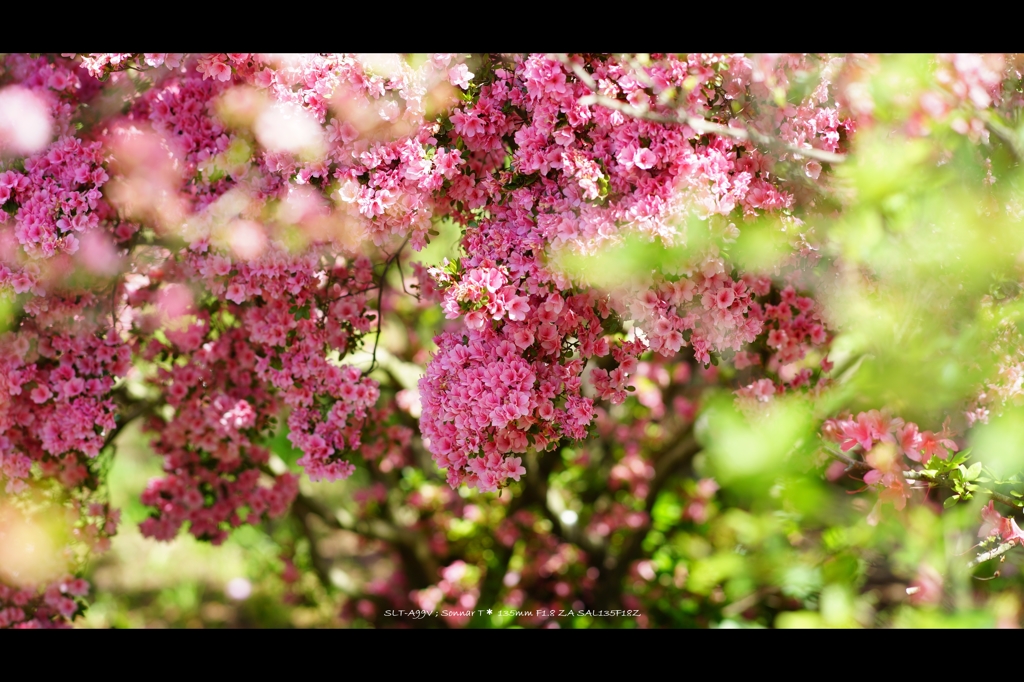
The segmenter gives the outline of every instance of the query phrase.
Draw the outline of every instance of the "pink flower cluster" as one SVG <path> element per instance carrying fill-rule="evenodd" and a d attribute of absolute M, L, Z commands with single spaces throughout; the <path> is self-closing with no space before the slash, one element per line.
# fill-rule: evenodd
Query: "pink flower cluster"
<path fill-rule="evenodd" d="M 647 350 L 647 344 L 640 340 L 635 339 L 627 342 L 615 343 L 610 349 L 612 358 L 618 363 L 616 367 L 610 370 L 599 368 L 592 369 L 589 376 L 592 384 L 600 399 L 607 400 L 614 405 L 623 403 L 627 396 L 627 391 L 633 390 L 631 383 L 630 376 L 636 373 L 639 366 L 638 359 L 641 354 Z M 597 343 L 607 346 L 608 342 L 603 338 Z M 607 353 L 595 353 L 599 357 Z"/>
<path fill-rule="evenodd" d="M 798 295 L 792 286 L 786 286 L 780 293 L 780 302 L 774 305 L 766 303 L 763 307 L 763 319 L 768 332 L 766 344 L 774 352 L 768 363 L 768 369 L 782 375 L 785 382 L 794 387 L 806 384 L 811 374 L 809 369 L 787 372 L 786 367 L 804 358 L 810 348 L 824 345 L 829 338 L 818 307 L 812 298 Z M 763 296 L 769 293 L 762 287 Z"/>
<path fill-rule="evenodd" d="M 932 456 L 945 460 L 951 452 L 957 452 L 959 448 L 950 432 L 948 418 L 941 432 L 921 431 L 915 423 L 907 422 L 899 418 L 892 418 L 876 410 L 857 414 L 857 418 L 831 419 L 826 421 L 822 429 L 826 437 L 840 444 L 842 451 L 847 452 L 859 446 L 863 450 L 865 462 L 873 468 L 863 477 L 866 484 L 880 486 L 880 499 L 869 517 L 869 522 L 876 524 L 879 519 L 880 507 L 883 502 L 892 502 L 896 509 L 903 509 L 911 493 L 901 472 L 909 469 L 903 460 L 903 455 L 915 462 L 927 462 Z M 875 447 L 879 444 L 888 444 L 888 447 Z"/>
<path fill-rule="evenodd" d="M 0 204 L 13 200 L 16 206 L 14 234 L 28 255 L 35 258 L 52 256 L 60 251 L 73 255 L 79 248 L 79 235 L 98 227 L 99 217 L 95 210 L 101 197 L 100 189 L 109 177 L 102 167 L 101 146 L 98 142 L 84 143 L 76 137 L 63 137 L 51 145 L 44 152 L 25 158 L 24 173 L 8 170 L 0 174 Z M 12 281 L 17 294 L 28 290 L 27 285 Z M 9 215 L 0 211 L 0 219 L 6 221 Z"/>
<path fill-rule="evenodd" d="M 441 569 L 441 580 L 425 589 L 413 592 L 411 596 L 417 607 L 433 614 L 440 610 L 457 612 L 457 615 L 441 616 L 450 626 L 460 627 L 465 626 L 472 618 L 466 614 L 474 610 L 478 600 L 480 590 L 478 573 L 474 571 L 461 559 Z"/>
<path fill-rule="evenodd" d="M 519 457 L 504 455 L 523 453 L 529 448 L 545 449 L 564 437 L 582 439 L 593 417 L 593 400 L 582 395 L 583 360 L 569 356 L 577 348 L 586 348 L 588 356 L 609 354 L 593 296 L 578 295 L 565 298 L 554 292 L 544 294 L 540 291 L 523 301 L 524 319 L 501 318 L 496 324 L 467 329 L 467 334 L 443 333 L 434 340 L 440 347 L 419 384 L 422 405 L 421 430 L 438 465 L 448 469 L 448 482 L 454 487 L 464 482 L 483 491 L 493 491 L 505 486 L 508 479 L 518 480 L 525 470 Z M 467 272 L 488 272 L 470 267 Z M 519 282 L 520 292 L 527 286 Z"/>
<path fill-rule="evenodd" d="M 155 508 L 153 516 L 139 526 L 145 536 L 163 540 L 173 539 L 183 524 L 188 521 L 192 535 L 218 544 L 226 538 L 228 530 L 245 522 L 258 522 L 264 515 L 279 516 L 286 512 L 297 491 L 297 479 L 289 474 L 265 475 L 273 481 L 271 486 L 259 485 L 270 453 L 253 442 L 266 428 L 270 404 L 266 390 L 253 379 L 254 354 L 246 348 L 243 334 L 235 329 L 190 354 L 186 365 L 172 364 L 169 369 L 161 369 L 158 379 L 166 386 L 167 403 L 175 412 L 170 421 L 154 415 L 147 427 L 157 434 L 152 443 L 153 449 L 165 458 L 166 477 L 152 480 L 142 496 L 143 503 Z M 146 351 L 167 353 L 169 349 L 153 346 Z"/>
<path fill-rule="evenodd" d="M 161 422 L 154 447 L 166 457 L 166 468 L 175 475 L 151 486 L 147 500 L 169 513 L 153 518 L 145 530 L 162 539 L 171 539 L 186 519 L 197 536 L 220 540 L 228 527 L 258 520 L 261 514 L 281 515 L 297 491 L 295 479 L 289 475 L 277 476 L 273 489 L 257 486 L 261 471 L 266 474 L 267 452 L 254 444 L 269 428 L 268 418 L 277 410 L 278 400 L 289 406 L 289 440 L 304 453 L 298 462 L 313 480 L 346 478 L 355 468 L 341 455 L 361 448 L 361 435 L 378 395 L 377 383 L 362 376 L 357 368 L 334 365 L 326 357 L 331 350 L 347 353 L 369 328 L 373 318 L 366 310 L 366 290 L 373 274 L 365 258 L 346 265 L 341 258 L 326 272 L 315 253 L 296 258 L 274 248 L 255 260 L 236 262 L 200 243 L 162 273 L 164 278 L 200 281 L 226 299 L 220 310 L 198 310 L 188 305 L 179 308 L 177 321 L 157 312 L 139 319 L 140 329 L 163 323 L 172 346 L 151 342 L 144 352 L 149 356 L 187 357 L 188 363 L 162 370 L 157 379 L 176 414 L 170 423 Z M 173 286 L 161 288 L 158 279 L 131 293 L 133 306 L 166 304 Z M 214 322 L 229 310 L 240 325 L 211 337 Z M 250 510 L 245 520 L 235 514 L 243 506 Z"/>
<path fill-rule="evenodd" d="M 230 177 L 215 179 L 199 175 L 200 165 L 226 150 L 233 138 L 214 112 L 215 99 L 226 91 L 226 86 L 219 81 L 208 81 L 192 71 L 183 76 L 169 75 L 145 93 L 133 114 L 133 118 L 148 118 L 154 131 L 160 135 L 168 149 L 178 161 L 177 166 L 185 192 L 194 200 L 196 209 L 200 209 L 225 192 L 232 184 Z"/>
<path fill-rule="evenodd" d="M 32 629 L 45 628 L 66 628 L 83 607 L 75 597 L 85 597 L 89 591 L 89 583 L 84 579 L 67 576 L 48 584 L 41 591 L 36 587 L 15 588 L 0 584 L 0 628 Z"/>
<path fill-rule="evenodd" d="M 539 299 L 543 292 L 566 292 L 571 283 L 545 264 L 548 250 L 567 249 L 588 253 L 633 231 L 673 243 L 679 240 L 678 219 L 690 210 L 729 215 L 740 204 L 747 213 L 788 206 L 790 199 L 774 186 L 768 161 L 748 144 L 720 136 L 702 136 L 684 125 L 667 125 L 623 116 L 620 111 L 580 102 L 591 93 L 587 85 L 556 60 L 535 54 L 492 72 L 474 100 L 453 112 L 436 136 L 438 145 L 464 147 L 462 173 L 442 186 L 455 216 L 471 224 L 462 242 L 468 257 L 453 270 L 432 270 L 449 319 L 464 315 L 469 334 L 439 336 L 440 348 L 420 386 L 424 407 L 420 425 L 440 466 L 447 466 L 453 486 L 472 471 L 471 484 L 493 489 L 509 478 L 502 458 L 487 451 L 520 453 L 529 445 L 544 447 L 556 433 L 578 438 L 592 420 L 590 400 L 576 395 L 576 384 L 543 390 L 543 371 L 555 361 L 565 367 L 613 352 L 617 367 L 593 369 L 590 376 L 600 398 L 622 403 L 640 354 L 648 348 L 670 357 L 689 344 L 700 362 L 709 364 L 711 353 L 741 349 L 759 337 L 767 320 L 774 327 L 769 342 L 780 364 L 800 360 L 808 342 L 824 343 L 823 329 L 806 304 L 788 289 L 784 303 L 763 308 L 753 298 L 768 295 L 771 283 L 765 279 L 731 279 L 721 259 L 711 254 L 688 276 L 664 279 L 652 289 L 591 300 L 586 313 L 576 307 L 564 318 L 557 298 Z M 707 117 L 710 109 L 730 117 L 729 100 L 746 98 L 748 86 L 756 88 L 754 68 L 741 56 L 709 60 L 721 65 L 709 69 L 704 55 L 688 59 L 665 58 L 641 73 L 605 58 L 583 62 L 605 97 L 621 97 L 635 107 L 651 106 L 661 92 L 687 81 L 688 112 Z M 789 114 L 772 111 L 769 129 L 798 143 L 836 150 L 838 118 L 827 104 L 827 87 Z M 615 310 L 642 330 L 629 344 L 610 343 L 601 324 Z M 553 421 L 559 427 L 551 434 L 535 425 Z M 553 401 L 564 399 L 565 421 Z M 520 364 L 531 372 L 512 377 Z M 501 165 L 510 155 L 511 170 Z"/>
<path fill-rule="evenodd" d="M 670 241 L 679 237 L 673 218 L 695 206 L 704 212 L 728 214 L 739 204 L 748 212 L 785 207 L 792 200 L 772 185 L 769 160 L 746 144 L 715 135 L 706 140 L 687 126 L 669 126 L 623 115 L 620 111 L 579 103 L 591 90 L 556 61 L 540 54 L 517 60 L 514 70 L 496 69 L 491 82 L 482 85 L 477 100 L 451 114 L 452 131 L 470 151 L 469 166 L 477 177 L 452 183 L 451 197 L 471 209 L 492 192 L 485 174 L 498 169 L 506 153 L 511 152 L 514 172 L 523 176 L 537 175 L 556 181 L 560 190 L 544 197 L 565 204 L 544 227 L 553 245 L 591 246 L 627 226 Z M 686 113 L 708 117 L 719 114 L 730 117 L 729 101 L 750 101 L 746 88 L 755 82 L 749 59 L 735 54 L 721 58 L 693 54 L 685 61 L 670 56 L 639 73 L 606 57 L 583 63 L 600 87 L 601 94 L 638 106 L 655 106 L 659 94 L 672 87 L 681 88 L 684 81 L 690 94 Z M 773 111 L 759 126 L 795 142 L 834 150 L 838 142 L 836 110 L 811 99 L 799 109 Z M 589 204 L 604 195 L 610 200 L 606 205 Z M 515 139 L 511 150 L 506 150 L 506 138 Z M 710 69 L 708 62 L 727 67 Z"/>
<path fill-rule="evenodd" d="M 1002 542 L 1015 542 L 1024 545 L 1024 533 L 1013 518 L 1004 517 L 994 510 L 994 501 L 990 501 L 982 511 L 983 524 L 978 533 L 978 537 L 988 537 L 997 536 Z"/>
<path fill-rule="evenodd" d="M 152 480 L 140 498 L 143 503 L 156 509 L 156 515 L 140 523 L 140 530 L 144 536 L 160 540 L 173 540 L 185 522 L 189 522 L 189 532 L 197 538 L 220 544 L 227 536 L 229 530 L 244 523 L 257 524 L 265 517 L 276 518 L 285 514 L 298 491 L 298 481 L 292 474 L 283 474 L 277 477 L 272 487 L 259 486 L 260 470 L 240 467 L 219 467 L 220 471 L 214 472 L 202 466 L 189 468 L 186 463 L 178 461 L 180 473 Z M 254 449 L 249 454 L 248 461 L 255 464 L 266 462 L 266 453 Z M 240 509 L 248 509 L 247 513 L 241 514 Z"/>
<path fill-rule="evenodd" d="M 508 285 L 508 273 L 506 268 L 499 268 L 486 259 L 481 266 L 466 271 L 456 280 L 439 268 L 430 269 L 438 286 L 445 289 L 443 308 L 446 318 L 455 319 L 465 314 L 465 324 L 470 330 L 481 330 L 488 320 L 501 320 L 504 316 L 513 321 L 524 321 L 530 311 L 527 297 L 516 295 L 515 287 Z"/>
<path fill-rule="evenodd" d="M 539 378 L 531 365 L 520 356 L 515 343 L 492 334 L 472 331 L 468 337 L 445 333 L 435 339 L 439 350 L 419 385 L 424 414 L 434 418 L 421 423 L 421 431 L 428 440 L 428 447 L 438 465 L 448 469 L 448 480 L 453 488 L 464 482 L 483 491 L 495 491 L 510 478 L 517 481 L 524 472 L 520 457 L 505 457 L 505 453 L 524 453 L 531 444 L 527 432 L 534 432 L 533 447 L 543 447 L 556 438 L 555 425 L 569 418 L 565 410 L 556 410 L 553 400 L 562 391 L 565 380 L 579 382 L 578 377 L 567 376 L 560 364 L 540 365 L 546 370 Z"/>
<path fill-rule="evenodd" d="M 116 378 L 124 376 L 130 367 L 131 349 L 112 334 L 104 334 L 104 325 L 109 319 L 97 318 L 96 300 L 85 294 L 76 301 L 54 297 L 30 300 L 24 308 L 31 316 L 20 333 L 0 336 L 0 389 L 5 397 L 0 403 L 0 470 L 7 479 L 7 493 L 22 491 L 29 478 L 32 464 L 37 462 L 45 476 L 57 477 L 69 489 L 81 485 L 89 476 L 87 462 L 98 455 L 109 432 L 115 428 L 117 408 L 110 395 Z"/>
<path fill-rule="evenodd" d="M 665 356 L 675 355 L 685 345 L 691 346 L 698 362 L 709 365 L 711 352 L 719 353 L 730 348 L 737 351 L 755 339 L 762 329 L 759 307 L 753 302 L 753 292 L 744 281 L 735 281 L 725 273 L 723 260 L 710 257 L 692 277 L 682 277 L 675 281 L 667 280 L 658 287 L 636 297 L 630 297 L 620 303 L 636 323 L 647 335 L 651 349 Z"/>
<path fill-rule="evenodd" d="M 106 153 L 99 142 L 77 137 L 73 119 L 80 110 L 80 106 L 97 92 L 100 84 L 69 60 L 43 57 L 31 59 L 24 55 L 7 55 L 4 65 L 17 84 L 12 86 L 29 92 L 46 106 L 52 126 L 51 133 L 44 148 L 0 169 L 0 288 L 9 286 L 17 293 L 31 292 L 42 296 L 51 288 L 59 291 L 65 288 L 68 272 L 75 264 L 67 257 L 77 253 L 76 260 L 90 266 L 97 260 L 97 247 L 102 249 L 110 240 L 106 233 L 111 212 L 101 193 L 109 178 L 105 167 Z"/>
<path fill-rule="evenodd" d="M 268 92 L 279 105 L 299 107 L 322 125 L 325 149 L 313 159 L 303 159 L 286 152 L 269 152 L 261 156 L 260 165 L 264 173 L 292 179 L 299 184 L 314 184 L 327 190 L 350 225 L 356 225 L 379 247 L 395 236 L 407 239 L 417 250 L 426 243 L 435 209 L 435 195 L 446 181 L 456 177 L 462 161 L 459 150 L 438 146 L 434 135 L 438 125 L 424 122 L 427 96 L 450 79 L 445 69 L 451 58 L 428 60 L 417 70 L 396 56 L 387 66 L 385 76 L 352 55 L 294 55 L 284 59 L 262 55 L 250 55 L 247 66 L 234 65 L 239 77 L 259 90 Z M 461 83 L 471 75 L 457 66 L 452 69 Z"/>
<path fill-rule="evenodd" d="M 16 83 L 16 87 L 27 89 L 36 97 L 45 102 L 49 111 L 54 137 L 75 135 L 74 117 L 79 113 L 79 104 L 87 102 L 100 90 L 102 84 L 87 71 L 81 64 L 63 56 L 43 55 L 34 57 L 24 54 L 11 53 L 4 56 L 4 79 Z"/>
<path fill-rule="evenodd" d="M 876 410 L 859 413 L 856 418 L 830 420 L 826 422 L 825 433 L 838 443 L 844 452 L 859 446 L 867 453 L 879 442 L 891 443 L 910 459 L 916 462 L 925 462 L 933 456 L 943 459 L 947 458 L 950 451 L 956 452 L 960 449 L 952 439 L 954 435 L 949 431 L 948 420 L 942 432 L 920 431 L 918 426 L 911 422 L 905 422 L 899 418 L 891 418 Z"/>
<path fill-rule="evenodd" d="M 313 480 L 346 478 L 355 468 L 341 457 L 342 452 L 360 450 L 366 418 L 380 396 L 377 384 L 352 366 L 339 366 L 328 361 L 326 355 L 337 350 L 344 356 L 371 327 L 376 315 L 368 311 L 366 290 L 372 281 L 371 265 L 367 259 L 357 259 L 349 264 L 337 263 L 329 272 L 319 271 L 316 257 L 291 259 L 273 251 L 260 260 L 237 264 L 237 273 L 227 277 L 226 297 L 243 306 L 242 319 L 257 354 L 254 367 L 258 377 L 280 391 L 283 402 L 292 408 L 288 420 L 291 443 L 306 454 L 298 462 Z M 318 270 L 331 284 L 317 276 Z"/>
<path fill-rule="evenodd" d="M 144 66 L 154 68 L 165 64 L 169 67 L 175 68 L 181 65 L 184 55 L 180 53 L 89 53 L 81 56 L 79 61 L 82 67 L 94 78 L 101 78 L 128 68 L 135 68 Z M 75 58 L 77 54 L 65 54 L 64 57 Z"/>

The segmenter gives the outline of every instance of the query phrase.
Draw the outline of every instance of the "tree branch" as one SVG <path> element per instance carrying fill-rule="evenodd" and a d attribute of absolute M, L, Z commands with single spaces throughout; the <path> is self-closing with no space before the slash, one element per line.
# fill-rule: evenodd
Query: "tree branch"
<path fill-rule="evenodd" d="M 829 446 L 824 446 L 824 450 L 834 457 L 847 464 L 847 471 L 859 474 L 865 474 L 874 469 L 865 462 L 853 459 Z M 902 472 L 904 479 L 912 481 L 924 481 L 949 490 L 954 490 L 952 482 L 945 476 L 930 477 L 922 472 L 913 470 Z M 1009 496 L 986 488 L 979 490 L 996 501 L 1016 509 L 1020 509 L 1020 501 Z"/>
<path fill-rule="evenodd" d="M 1004 554 L 1019 544 L 1015 541 L 1012 542 L 1006 542 L 1002 543 L 993 549 L 984 553 L 978 555 L 977 557 L 967 564 L 967 568 L 973 568 L 985 562 Z"/>
<path fill-rule="evenodd" d="M 923 481 L 936 486 L 954 490 L 953 485 L 945 475 L 930 477 L 919 471 L 910 470 L 902 472 L 905 480 L 912 481 Z M 842 461 L 848 465 L 846 471 L 864 474 L 872 470 L 868 464 L 851 458 L 829 446 L 825 446 L 823 449 L 838 460 Z M 972 569 L 981 563 L 1006 553 L 1019 543 L 1015 541 L 1002 543 L 992 550 L 979 555 L 966 565 Z M 1007 495 L 987 489 L 982 489 L 978 491 L 986 494 L 994 500 L 1015 509 L 1020 509 L 1019 501 Z"/>
<path fill-rule="evenodd" d="M 375 539 L 391 543 L 399 543 L 410 539 L 411 533 L 403 533 L 403 529 L 398 528 L 378 518 L 368 519 L 357 518 L 345 510 L 340 510 L 336 513 L 332 513 L 317 501 L 300 493 L 296 497 L 293 505 L 299 505 L 305 513 L 311 513 L 321 518 L 326 525 L 337 530 L 344 530 Z"/>
<path fill-rule="evenodd" d="M 601 609 L 616 609 L 620 605 L 622 583 L 630 565 L 643 554 L 643 542 L 652 524 L 652 512 L 658 496 L 662 489 L 680 465 L 688 461 L 700 451 L 700 447 L 693 436 L 691 423 L 677 438 L 672 445 L 654 456 L 655 473 L 645 500 L 645 510 L 647 518 L 644 524 L 628 537 L 617 556 L 607 558 L 602 567 L 598 586 L 595 592 L 595 607 Z"/>
<path fill-rule="evenodd" d="M 391 265 L 398 261 L 404 248 L 412 235 L 406 237 L 399 247 L 385 262 L 379 285 L 377 303 L 377 314 L 378 316 L 377 325 L 371 358 L 371 363 L 369 367 L 362 375 L 367 376 L 376 369 L 377 365 L 376 355 L 383 323 L 383 310 L 382 305 L 387 275 Z M 403 279 L 403 290 L 404 288 L 404 277 Z"/>
<path fill-rule="evenodd" d="M 527 454 L 528 460 L 524 488 L 509 504 L 506 510 L 505 518 L 511 520 L 518 511 L 532 504 L 538 505 L 542 510 L 546 509 L 546 496 L 547 482 L 554 467 L 556 457 L 564 442 L 557 447 L 540 453 L 531 452 Z M 481 583 L 480 594 L 477 605 L 482 608 L 491 608 L 495 605 L 504 585 L 503 581 L 515 547 L 499 543 L 493 549 L 494 559 L 488 563 L 486 573 Z M 489 623 L 488 617 L 478 612 L 470 622 L 470 627 L 487 627 Z"/>
<path fill-rule="evenodd" d="M 311 563 L 319 581 L 324 588 L 329 591 L 333 589 L 329 574 L 329 567 L 323 555 L 319 552 L 315 536 L 309 524 L 308 517 L 311 511 L 307 505 L 307 499 L 297 497 L 291 508 L 291 514 L 297 521 L 304 536 L 309 543 Z"/>
<path fill-rule="evenodd" d="M 110 446 L 127 425 L 139 417 L 152 412 L 153 404 L 146 402 L 134 403 L 127 413 L 123 415 L 121 419 L 107 435 L 104 441 L 104 448 Z"/>
<path fill-rule="evenodd" d="M 581 105 L 597 105 L 616 110 L 635 118 L 661 123 L 687 125 L 700 134 L 714 134 L 744 141 L 751 141 L 767 148 L 778 147 L 788 152 L 823 162 L 834 164 L 842 163 L 846 159 L 844 155 L 808 147 L 800 147 L 774 139 L 744 125 L 737 127 L 715 123 L 698 116 L 690 115 L 676 109 L 670 114 L 663 114 L 653 111 L 647 105 L 634 105 L 599 94 L 595 80 L 581 66 L 564 54 L 553 54 L 549 56 L 564 64 L 591 90 L 591 94 L 579 99 Z"/>
<path fill-rule="evenodd" d="M 994 116 L 987 110 L 979 109 L 974 114 L 984 123 L 988 130 L 994 134 L 1006 144 L 1017 163 L 1024 161 L 1024 147 L 1015 131 L 1003 123 L 998 117 Z"/>

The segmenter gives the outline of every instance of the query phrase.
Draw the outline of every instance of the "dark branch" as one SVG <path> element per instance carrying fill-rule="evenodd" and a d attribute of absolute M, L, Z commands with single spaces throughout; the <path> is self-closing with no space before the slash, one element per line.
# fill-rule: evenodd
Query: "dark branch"
<path fill-rule="evenodd" d="M 369 367 L 363 374 L 365 377 L 376 369 L 377 365 L 376 355 L 383 324 L 383 296 L 386 284 L 386 278 L 391 265 L 395 263 L 401 256 L 403 250 L 411 237 L 407 236 L 395 253 L 388 257 L 385 262 L 379 285 L 377 303 L 377 325 L 371 358 L 371 363 Z"/>
<path fill-rule="evenodd" d="M 674 441 L 672 445 L 653 456 L 655 473 L 645 500 L 646 522 L 628 537 L 617 556 L 607 558 L 601 568 L 601 574 L 595 594 L 595 607 L 602 609 L 614 609 L 620 607 L 622 583 L 631 564 L 643 554 L 643 542 L 652 524 L 652 514 L 658 495 L 680 466 L 692 459 L 701 450 L 692 433 L 692 425 L 689 425 Z"/>

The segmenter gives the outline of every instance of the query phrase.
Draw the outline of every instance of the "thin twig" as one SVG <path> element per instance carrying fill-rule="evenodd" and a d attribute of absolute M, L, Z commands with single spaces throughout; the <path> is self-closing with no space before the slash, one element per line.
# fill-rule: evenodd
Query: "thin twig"
<path fill-rule="evenodd" d="M 980 554 L 977 557 L 967 564 L 967 568 L 973 568 L 987 561 L 1002 555 L 1019 544 L 1015 541 L 1011 542 L 1006 542 L 1002 543 L 990 551 Z"/>
<path fill-rule="evenodd" d="M 378 288 L 377 284 L 372 285 L 363 289 L 352 291 L 338 296 L 338 299 L 344 298 L 361 294 Z"/>
<path fill-rule="evenodd" d="M 420 298 L 419 294 L 414 294 L 408 291 L 406 285 L 404 276 L 404 272 L 401 265 L 401 261 L 399 258 L 396 262 L 401 281 L 403 292 L 407 295 L 411 296 L 420 302 Z"/>
<path fill-rule="evenodd" d="M 385 262 L 383 271 L 381 275 L 378 292 L 377 309 L 377 326 L 371 358 L 371 363 L 369 367 L 362 375 L 367 376 L 375 370 L 377 366 L 376 354 L 382 329 L 383 321 L 383 313 L 382 304 L 386 281 L 387 274 L 392 264 L 400 258 L 403 250 L 411 237 L 407 236 L 395 253 L 389 256 Z"/>

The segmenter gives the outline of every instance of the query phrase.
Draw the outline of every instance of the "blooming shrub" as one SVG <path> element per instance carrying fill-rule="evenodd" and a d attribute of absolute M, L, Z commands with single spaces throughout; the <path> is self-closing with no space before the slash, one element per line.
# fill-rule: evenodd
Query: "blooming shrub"
<path fill-rule="evenodd" d="M 755 546 L 785 534 L 789 563 L 809 561 L 801 542 L 840 521 L 816 516 L 786 492 L 800 481 L 856 477 L 878 494 L 866 522 L 875 525 L 939 498 L 945 507 L 987 498 L 975 521 L 986 544 L 975 564 L 1003 555 L 1022 539 L 1012 514 L 1021 506 L 1016 472 L 964 447 L 975 439 L 994 448 L 1017 432 L 1006 426 L 1021 392 L 1016 177 L 1021 75 L 1013 57 L 967 55 L 908 58 L 894 66 L 872 55 L 392 55 L 122 54 L 5 55 L 0 62 L 0 298 L 8 315 L 0 339 L 0 462 L 5 489 L 0 530 L 11 538 L 0 565 L 0 626 L 66 626 L 86 610 L 88 558 L 105 549 L 120 522 L 104 483 L 123 429 L 137 419 L 165 472 L 141 492 L 143 536 L 167 542 L 184 533 L 220 545 L 241 525 L 300 528 L 323 589 L 334 590 L 307 517 L 379 549 L 393 578 L 368 581 L 342 601 L 342 622 L 384 624 L 393 612 L 450 610 L 446 626 L 478 625 L 501 600 L 504 622 L 557 626 L 560 611 L 600 611 L 639 625 L 703 625 L 741 616 L 754 623 L 812 609 L 828 588 L 796 588 L 761 564 L 701 563 L 724 534 Z M 760 509 L 768 490 L 796 526 L 753 532 L 724 507 Z M 365 483 L 339 515 L 314 498 L 304 482 L 337 482 L 357 475 Z M 18 548 L 59 510 L 61 532 L 45 562 L 21 562 Z M 282 552 L 288 589 L 299 590 L 298 554 Z M 934 188 L 954 186 L 945 215 L 928 207 Z M 907 150 L 886 156 L 887 134 Z M 448 234 L 458 239 L 446 257 L 437 254 Z"/>

